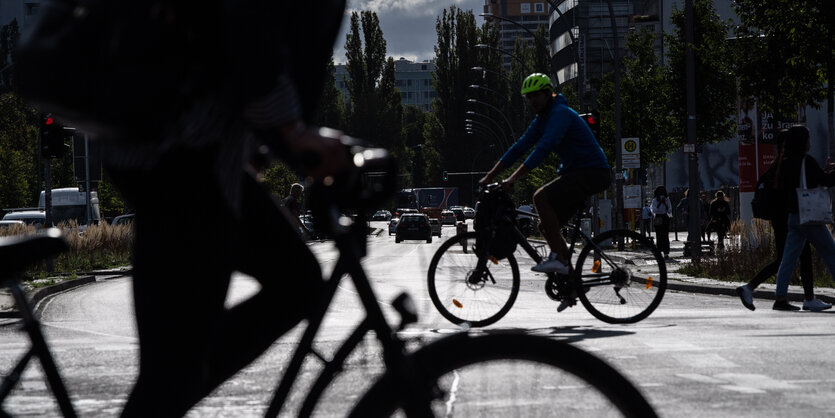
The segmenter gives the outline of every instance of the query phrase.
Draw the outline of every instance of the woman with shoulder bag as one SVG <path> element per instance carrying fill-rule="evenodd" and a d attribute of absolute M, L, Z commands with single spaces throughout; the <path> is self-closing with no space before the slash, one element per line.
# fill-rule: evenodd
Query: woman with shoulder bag
<path fill-rule="evenodd" d="M 797 264 L 799 256 L 807 241 L 813 245 L 825 263 L 831 275 L 835 276 L 835 242 L 828 228 L 822 223 L 800 224 L 800 199 L 798 195 L 798 188 L 804 185 L 804 189 L 813 189 L 820 186 L 835 186 L 835 173 L 825 173 L 818 165 L 814 158 L 807 155 L 810 148 L 810 135 L 806 126 L 795 126 L 790 129 L 780 157 L 777 162 L 776 187 L 779 196 L 785 198 L 788 204 L 788 232 L 780 266 L 777 275 L 774 310 L 800 310 L 800 307 L 788 303 L 787 298 L 789 282 Z"/>
<path fill-rule="evenodd" d="M 656 233 L 656 244 L 659 250 L 664 253 L 665 257 L 669 257 L 670 248 L 669 235 L 669 227 L 672 216 L 672 205 L 665 187 L 659 186 L 654 189 L 654 197 L 651 206 L 651 211 L 653 215 L 653 223 Z"/>

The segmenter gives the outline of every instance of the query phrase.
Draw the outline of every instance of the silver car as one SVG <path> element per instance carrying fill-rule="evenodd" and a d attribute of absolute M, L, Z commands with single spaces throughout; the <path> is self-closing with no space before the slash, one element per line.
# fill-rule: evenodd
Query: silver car
<path fill-rule="evenodd" d="M 394 235 L 396 232 L 397 223 L 399 222 L 399 218 L 393 218 L 389 221 L 388 232 L 389 236 Z"/>

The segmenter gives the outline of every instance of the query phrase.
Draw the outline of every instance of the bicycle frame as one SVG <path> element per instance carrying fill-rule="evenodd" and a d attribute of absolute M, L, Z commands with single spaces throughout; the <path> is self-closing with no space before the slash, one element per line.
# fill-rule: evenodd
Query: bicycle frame
<path fill-rule="evenodd" d="M 365 224 L 364 217 L 360 218 L 350 228 L 338 227 L 343 229 L 335 234 L 335 241 L 340 254 L 330 278 L 326 282 L 325 289 L 314 314 L 310 319 L 296 350 L 277 387 L 265 416 L 276 417 L 286 401 L 295 382 L 305 358 L 311 353 L 326 365 L 315 381 L 305 399 L 299 412 L 299 416 L 310 416 L 324 391 L 342 369 L 342 365 L 353 350 L 361 343 L 368 332 L 374 331 L 383 348 L 385 366 L 387 370 L 404 377 L 404 381 L 413 382 L 418 380 L 409 377 L 417 374 L 407 356 L 403 344 L 386 320 L 360 261 L 365 252 Z M 351 277 L 366 312 L 366 316 L 343 343 L 330 360 L 314 350 L 313 342 L 342 279 L 347 274 Z M 411 405 L 421 405 L 420 400 L 429 395 L 419 388 L 409 391 L 414 397 Z M 401 327 L 409 322 L 416 322 L 416 315 L 412 317 L 398 309 L 404 319 Z M 338 225 L 337 219 L 332 219 L 334 225 Z"/>

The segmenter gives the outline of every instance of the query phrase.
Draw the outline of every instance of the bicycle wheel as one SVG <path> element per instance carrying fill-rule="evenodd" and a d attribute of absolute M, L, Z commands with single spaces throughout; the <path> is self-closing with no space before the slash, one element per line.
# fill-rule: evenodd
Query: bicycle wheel
<path fill-rule="evenodd" d="M 649 316 L 661 302 L 667 285 L 667 275 L 665 262 L 661 253 L 649 239 L 635 232 L 626 230 L 611 230 L 597 235 L 593 240 L 594 246 L 586 245 L 579 254 L 575 269 L 575 276 L 579 299 L 583 305 L 593 316 L 607 323 L 635 323 Z M 616 247 L 621 240 L 625 244 L 622 251 Z"/>
<path fill-rule="evenodd" d="M 442 244 L 433 257 L 428 270 L 428 288 L 430 297 L 437 310 L 448 320 L 456 324 L 467 322 L 473 327 L 481 327 L 494 323 L 500 319 L 510 310 L 519 292 L 520 276 L 517 263 L 513 255 L 501 260 L 488 260 L 487 270 L 481 273 L 481 277 L 475 277 L 478 258 L 475 248 L 476 232 L 468 232 L 451 238 Z"/>
<path fill-rule="evenodd" d="M 606 362 L 570 344 L 542 337 L 519 334 L 489 335 L 473 336 L 463 333 L 437 340 L 411 355 L 414 368 L 420 375 L 420 382 L 409 382 L 396 378 L 392 372 L 387 372 L 364 395 L 350 415 L 358 417 L 376 417 L 403 416 L 407 397 L 422 390 L 432 393 L 429 406 L 434 416 L 472 416 L 489 416 L 634 417 L 651 418 L 657 416 L 654 410 L 636 387 Z"/>

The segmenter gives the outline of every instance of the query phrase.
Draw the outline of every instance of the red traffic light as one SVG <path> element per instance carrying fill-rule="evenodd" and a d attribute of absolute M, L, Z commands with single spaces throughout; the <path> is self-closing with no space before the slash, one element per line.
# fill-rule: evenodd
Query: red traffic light
<path fill-rule="evenodd" d="M 597 121 L 593 115 L 586 115 L 585 120 L 587 124 L 591 125 L 595 125 L 597 122 Z"/>
<path fill-rule="evenodd" d="M 45 120 L 45 125 L 47 125 L 48 126 L 53 124 L 54 122 L 54 118 L 51 116 L 47 116 Z"/>

